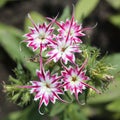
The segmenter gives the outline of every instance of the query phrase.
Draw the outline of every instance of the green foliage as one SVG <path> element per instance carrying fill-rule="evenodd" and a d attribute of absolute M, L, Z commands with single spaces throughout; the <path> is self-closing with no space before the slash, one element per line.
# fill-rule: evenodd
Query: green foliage
<path fill-rule="evenodd" d="M 74 104 L 68 105 L 68 106 L 64 113 L 64 120 L 71 120 L 75 119 L 76 120 L 81 120 L 79 119 L 84 120 L 89 120 L 87 118 L 80 108 L 81 107 L 77 104 L 72 103 Z"/>
<path fill-rule="evenodd" d="M 108 89 L 100 95 L 95 95 L 95 97 L 89 97 L 88 102 L 88 104 L 95 104 L 106 103 L 114 100 L 120 98 L 119 89 L 120 88 L 116 85 L 120 84 L 120 80 L 116 80 L 116 82 L 115 80 L 113 84 L 112 82 L 109 86 L 109 89 Z"/>
<path fill-rule="evenodd" d="M 120 0 L 105 0 L 114 8 L 120 10 Z"/>
<path fill-rule="evenodd" d="M 79 0 L 76 5 L 75 10 L 75 18 L 79 21 L 83 20 L 85 18 L 94 10 L 97 5 L 99 1 L 100 0 L 89 0 L 91 1 L 87 0 Z"/>
<path fill-rule="evenodd" d="M 82 48 L 83 52 L 83 56 L 81 57 L 85 58 L 88 57 L 88 62 L 86 66 L 88 76 L 89 76 L 91 80 L 89 81 L 92 81 L 88 83 L 91 84 L 94 86 L 99 87 L 102 91 L 106 89 L 107 85 L 112 81 L 107 79 L 112 79 L 113 77 L 111 73 L 110 74 L 110 70 L 112 71 L 113 68 L 112 65 L 109 64 L 105 62 L 105 57 L 101 58 L 100 57 L 100 53 L 99 49 L 95 48 L 96 47 L 92 47 L 85 45 L 83 45 Z M 76 63 L 78 64 L 80 63 L 81 65 L 83 61 L 80 61 L 80 60 Z"/>
<path fill-rule="evenodd" d="M 21 50 L 22 49 L 20 52 L 20 43 L 23 39 L 23 32 L 17 29 L 10 26 L 4 25 L 5 24 L 0 24 L 0 43 L 1 45 L 6 51 L 13 60 L 21 63 L 29 70 L 30 70 L 33 75 L 35 75 L 35 72 L 32 71 L 36 70 L 37 66 L 37 65 L 33 63 L 32 65 L 30 62 L 26 62 L 28 61 L 24 58 L 28 58 L 33 55 L 33 54 L 30 49 L 29 49 L 24 45 L 22 44 Z"/>
<path fill-rule="evenodd" d="M 107 105 L 107 109 L 110 111 L 115 112 L 120 112 L 120 98 L 117 99 L 111 103 Z"/>
<path fill-rule="evenodd" d="M 58 115 L 61 119 L 62 120 L 74 120 L 72 119 L 78 120 L 82 119 L 83 120 L 89 120 L 87 118 L 83 112 L 81 107 L 76 103 L 66 104 L 57 103 L 52 107 L 52 111 L 50 112 L 50 116 L 54 116 Z"/>
<path fill-rule="evenodd" d="M 67 17 L 68 19 L 70 16 L 70 8 L 68 7 L 67 6 L 64 10 L 62 15 L 59 19 L 59 21 L 65 21 Z"/>
<path fill-rule="evenodd" d="M 113 67 L 114 65 L 115 70 L 114 68 L 114 71 L 112 71 L 112 74 L 115 75 L 119 76 L 120 74 L 119 75 L 120 69 L 120 53 L 115 53 L 117 54 L 112 54 L 108 56 L 105 58 L 105 62 L 111 64 Z"/>
<path fill-rule="evenodd" d="M 50 116 L 52 116 L 52 117 L 59 114 L 63 112 L 67 106 L 67 104 L 62 104 L 58 102 L 55 102 L 57 103 L 53 106 L 52 107 L 51 111 L 50 112 Z"/>
<path fill-rule="evenodd" d="M 8 0 L 0 0 L 0 8 L 4 6 Z"/>
<path fill-rule="evenodd" d="M 7 26 L 4 26 L 4 29 L 1 28 L 0 30 L 0 34 L 1 38 L 0 36 L 1 44 L 4 48 L 5 50 L 6 48 L 6 50 L 11 57 L 15 60 L 18 59 L 16 60 L 20 60 L 21 59 L 18 47 L 18 41 L 16 40 L 16 36 L 15 35 L 10 33 L 9 31 L 12 31 L 12 29 L 8 30 L 9 28 L 7 30 Z M 14 42 L 15 41 L 17 42 Z"/>
<path fill-rule="evenodd" d="M 105 92 L 100 95 L 96 95 L 95 98 L 89 98 L 88 101 L 89 103 L 94 104 L 104 103 L 116 100 L 120 98 L 119 90 L 119 86 L 118 86 L 120 83 L 120 73 L 119 75 L 120 67 L 120 63 L 119 65 L 120 58 L 120 54 L 112 54 L 114 55 L 110 55 L 105 58 L 105 62 L 110 64 L 116 68 L 112 71 L 110 72 L 115 76 L 113 77 L 115 78 L 111 79 L 108 80 L 112 80 L 112 82 L 109 86 L 109 89 L 105 91 Z"/>
<path fill-rule="evenodd" d="M 120 14 L 116 14 L 118 15 L 115 14 L 113 15 L 112 15 L 108 18 L 111 23 L 117 27 L 120 28 Z M 114 9 L 118 10 L 119 13 L 120 7 L 120 0 L 114 0 L 116 1 L 110 0 L 106 0 Z"/>
<path fill-rule="evenodd" d="M 119 27 L 120 29 L 120 14 L 116 15 L 113 15 L 109 17 L 109 21 L 117 27 Z"/>
<path fill-rule="evenodd" d="M 29 104 L 32 98 L 28 90 L 26 89 L 20 88 L 20 86 L 22 86 L 26 84 L 27 85 L 31 78 L 29 71 L 28 73 L 25 73 L 25 72 L 19 63 L 18 66 L 14 71 L 14 72 L 16 76 L 16 78 L 14 78 L 11 76 L 10 75 L 9 80 L 10 84 L 4 84 L 4 90 L 6 93 L 8 99 L 14 103 L 15 103 L 21 106 L 24 106 Z"/>
<path fill-rule="evenodd" d="M 22 111 L 14 112 L 8 115 L 5 119 L 6 120 L 44 120 L 47 115 L 45 116 L 41 116 L 38 111 L 37 109 L 38 105 L 39 104 L 32 103 L 32 104 L 23 110 Z"/>

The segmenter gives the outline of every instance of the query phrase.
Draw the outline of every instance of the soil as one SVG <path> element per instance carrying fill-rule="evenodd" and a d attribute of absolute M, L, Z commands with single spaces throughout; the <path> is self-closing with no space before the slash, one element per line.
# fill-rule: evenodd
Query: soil
<path fill-rule="evenodd" d="M 51 16 L 49 17 L 57 16 L 55 15 L 59 12 L 60 14 L 58 15 L 61 15 L 64 7 L 68 5 L 69 6 L 70 6 L 72 10 L 72 3 L 74 3 L 75 5 L 76 1 L 74 0 L 15 0 L 11 1 L 7 0 L 9 1 L 1 8 L 0 9 L 0 22 L 6 24 L 11 25 L 20 29 L 23 29 L 24 21 L 26 15 L 31 11 L 36 11 L 40 13 L 45 16 Z M 89 35 L 92 40 L 92 45 L 101 48 L 101 52 L 104 54 L 107 51 L 109 54 L 112 53 L 120 52 L 120 46 L 119 48 L 120 43 L 119 38 L 120 40 L 120 29 L 115 26 L 108 21 L 108 17 L 113 14 L 117 14 L 119 12 L 118 11 L 114 9 L 104 0 L 101 0 L 95 10 L 92 12 L 90 16 L 86 18 L 83 24 L 83 25 L 87 26 L 93 25 L 97 22 L 98 26 L 89 33 Z M 4 50 L 0 45 L 0 84 L 2 84 L 3 81 L 7 82 L 8 78 L 9 75 L 14 73 L 12 71 L 16 65 L 17 64 L 13 61 L 11 59 L 7 53 Z M 18 106 L 15 105 L 6 100 L 5 94 L 2 92 L 3 90 L 2 86 L 0 85 L 0 117 L 1 119 L 7 115 L 11 112 L 16 110 L 19 109 Z"/>

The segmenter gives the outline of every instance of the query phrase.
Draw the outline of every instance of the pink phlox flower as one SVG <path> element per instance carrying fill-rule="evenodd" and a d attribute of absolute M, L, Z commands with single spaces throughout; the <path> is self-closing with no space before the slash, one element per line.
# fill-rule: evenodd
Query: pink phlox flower
<path fill-rule="evenodd" d="M 85 75 L 87 73 L 85 72 L 87 71 L 83 70 L 87 62 L 87 60 L 85 60 L 85 61 L 81 67 L 79 68 L 77 65 L 75 68 L 70 66 L 71 67 L 67 68 L 63 65 L 63 66 L 65 70 L 63 72 L 62 70 L 63 82 L 64 90 L 67 91 L 69 90 L 71 93 L 72 94 L 74 93 L 77 100 L 79 101 L 78 98 L 78 94 L 84 92 L 82 91 L 86 89 L 86 87 L 87 87 L 91 88 L 97 92 L 98 93 L 100 92 L 85 82 L 89 80 L 89 77 Z"/>
<path fill-rule="evenodd" d="M 46 106 L 47 106 L 50 100 L 53 103 L 55 103 L 56 99 L 58 99 L 63 102 L 66 102 L 60 98 L 59 95 L 64 93 L 61 87 L 61 83 L 62 84 L 60 80 L 61 78 L 61 76 L 56 75 L 58 74 L 50 75 L 50 72 L 49 71 L 45 72 L 37 70 L 37 75 L 39 79 L 39 81 L 30 81 L 32 85 L 24 86 L 21 87 L 24 88 L 28 88 L 30 89 L 30 93 L 35 93 L 34 101 L 35 99 L 35 101 L 40 99 L 39 106 L 39 110 L 44 102 L 45 107 Z"/>
<path fill-rule="evenodd" d="M 63 92 L 61 88 L 60 89 L 61 84 L 62 83 L 58 80 L 61 79 L 61 76 L 58 77 L 57 74 L 55 74 L 51 76 L 49 71 L 47 71 L 47 72 L 43 74 L 43 73 L 40 72 L 42 71 L 37 71 L 37 74 L 40 80 L 39 85 L 38 83 L 39 88 L 39 92 L 38 90 L 37 93 L 34 99 L 35 100 L 41 99 L 40 102 L 39 108 L 42 104 L 43 103 L 47 106 L 49 102 L 49 99 L 52 103 L 56 103 L 55 102 L 56 99 L 60 99 L 61 100 L 59 96 L 57 95 L 59 94 L 63 94 Z"/>
<path fill-rule="evenodd" d="M 84 82 L 84 81 L 89 79 L 89 77 L 85 76 L 85 71 L 81 71 L 78 75 L 78 68 L 69 67 L 67 71 L 68 72 L 64 71 L 63 70 L 62 74 L 64 77 L 64 87 L 65 91 L 70 90 L 72 94 L 75 93 L 75 95 L 77 91 L 77 95 L 79 92 L 82 93 L 82 91 L 86 88 L 84 84 L 81 83 Z"/>
<path fill-rule="evenodd" d="M 62 38 L 56 37 L 56 41 L 54 43 L 50 44 L 51 49 L 47 54 L 46 56 L 49 56 L 49 60 L 48 58 L 47 63 L 51 61 L 52 59 L 55 63 L 56 62 L 60 59 L 62 59 L 66 65 L 68 62 L 68 61 L 72 63 L 75 63 L 75 55 L 73 54 L 81 52 L 80 48 L 78 44 L 75 44 L 71 43 L 70 39 L 69 41 L 69 37 L 67 41 L 66 39 L 68 38 L 65 37 Z"/>
<path fill-rule="evenodd" d="M 55 35 L 53 33 L 54 29 L 55 28 L 51 27 L 53 23 L 53 21 L 47 25 L 46 23 L 36 25 L 30 16 L 29 17 L 34 27 L 29 27 L 30 30 L 31 31 L 23 36 L 26 37 L 26 40 L 23 41 L 28 43 L 27 46 L 27 47 L 31 47 L 33 50 L 33 51 L 37 50 L 40 46 L 41 43 L 42 45 L 42 50 L 45 51 L 43 50 L 47 49 L 47 44 L 49 44 L 49 40 L 52 40 L 53 39 Z"/>

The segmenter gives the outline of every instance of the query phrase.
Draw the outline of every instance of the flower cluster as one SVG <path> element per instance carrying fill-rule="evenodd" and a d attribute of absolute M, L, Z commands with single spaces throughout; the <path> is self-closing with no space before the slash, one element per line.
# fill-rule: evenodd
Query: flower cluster
<path fill-rule="evenodd" d="M 80 93 L 81 95 L 86 88 L 86 87 L 90 88 L 94 90 L 98 93 L 99 93 L 99 91 L 93 87 L 88 84 L 87 85 L 87 81 L 91 79 L 86 75 L 86 71 L 85 68 L 87 64 L 88 60 L 86 57 L 82 65 L 80 66 L 76 64 L 76 59 L 75 54 L 77 53 L 81 53 L 81 51 L 80 47 L 82 44 L 81 36 L 85 36 L 84 30 L 87 30 L 84 28 L 82 28 L 82 25 L 77 23 L 78 22 L 74 20 L 74 16 L 73 14 L 70 20 L 68 19 L 64 22 L 58 22 L 56 19 L 48 18 L 51 22 L 48 24 L 45 23 L 36 25 L 29 14 L 29 17 L 34 27 L 30 27 L 30 32 L 24 35 L 27 39 L 23 41 L 28 43 L 27 44 L 27 48 L 28 47 L 32 48 L 33 52 L 37 50 L 41 51 L 40 52 L 40 57 L 39 61 L 40 67 L 36 72 L 37 76 L 38 76 L 39 80 L 31 81 L 31 85 L 26 86 L 22 86 L 22 88 L 26 88 L 30 89 L 30 92 L 35 94 L 34 100 L 40 100 L 39 105 L 39 110 L 44 102 L 45 107 L 46 106 L 48 105 L 50 101 L 55 104 L 56 99 L 57 99 L 63 102 L 67 102 L 61 98 L 61 94 L 63 96 L 66 91 L 70 91 L 70 93 L 75 95 L 75 97 L 79 103 L 79 99 L 78 97 Z M 49 70 L 45 72 L 45 66 L 49 64 L 52 60 L 56 65 L 58 61 L 60 64 L 61 69 L 60 69 L 59 73 L 57 73 L 51 74 Z M 43 64 L 42 52 L 46 51 L 46 62 Z M 57 34 L 55 34 L 54 30 L 56 30 L 53 26 L 55 23 L 58 27 L 57 28 Z"/>

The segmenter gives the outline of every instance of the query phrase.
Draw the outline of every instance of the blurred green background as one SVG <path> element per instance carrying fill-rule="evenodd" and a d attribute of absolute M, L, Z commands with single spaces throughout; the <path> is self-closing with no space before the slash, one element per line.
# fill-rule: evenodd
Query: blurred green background
<path fill-rule="evenodd" d="M 120 87 L 120 52 L 120 0 L 0 0 L 0 119 L 3 120 L 63 120 L 120 120 L 120 91 L 119 93 Z M 100 95 L 96 95 L 89 97 L 88 102 L 85 106 L 80 106 L 75 103 L 68 105 L 58 103 L 54 105 L 52 110 L 49 115 L 41 116 L 37 113 L 39 112 L 35 110 L 35 105 L 32 105 L 23 110 L 22 108 L 8 101 L 6 97 L 2 87 L 3 81 L 7 83 L 8 82 L 8 78 L 10 74 L 14 76 L 13 70 L 17 65 L 18 62 L 23 63 L 21 64 L 33 74 L 35 73 L 31 72 L 36 69 L 35 64 L 27 63 L 25 59 L 33 55 L 34 54 L 23 45 L 22 46 L 22 51 L 20 53 L 19 44 L 23 39 L 23 35 L 28 32 L 28 28 L 31 24 L 27 17 L 27 14 L 30 13 L 35 22 L 41 22 L 45 21 L 45 16 L 54 17 L 59 13 L 58 20 L 65 20 L 66 18 L 70 18 L 73 8 L 75 13 L 75 18 L 79 23 L 83 23 L 83 26 L 94 26 L 97 22 L 97 27 L 87 32 L 86 35 L 85 41 L 87 41 L 92 45 L 90 46 L 95 46 L 101 50 L 101 56 L 104 56 L 107 52 L 107 55 L 105 59 L 106 63 L 110 63 L 111 65 L 115 66 L 115 70 L 111 73 L 114 75 L 114 78 L 106 91 Z M 32 117 L 30 116 L 32 113 Z"/>

